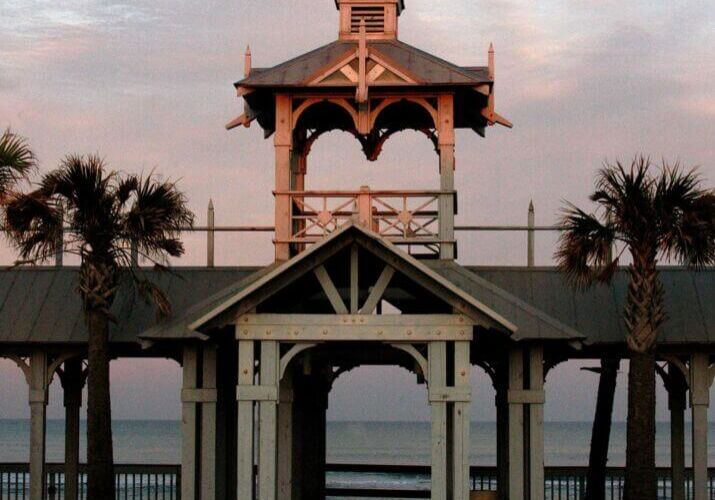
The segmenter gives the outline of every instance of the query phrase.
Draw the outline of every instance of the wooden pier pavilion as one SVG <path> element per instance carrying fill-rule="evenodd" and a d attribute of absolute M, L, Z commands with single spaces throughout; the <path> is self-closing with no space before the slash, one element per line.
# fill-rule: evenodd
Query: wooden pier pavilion
<path fill-rule="evenodd" d="M 494 110 L 495 67 L 493 50 L 488 50 L 486 67 L 459 67 L 399 41 L 397 23 L 405 7 L 403 0 L 336 0 L 339 16 L 339 40 L 271 68 L 254 68 L 247 52 L 245 77 L 235 85 L 245 111 L 226 128 L 258 126 L 275 142 L 275 263 L 265 268 L 213 268 L 212 226 L 206 268 L 177 268 L 175 275 L 156 276 L 177 311 L 170 320 L 156 324 L 152 309 L 123 288 L 112 308 L 118 322 L 110 327 L 114 357 L 172 357 L 183 367 L 181 495 L 184 499 L 314 500 L 325 497 L 325 423 L 328 395 L 335 378 L 359 365 L 397 365 L 412 371 L 427 386 L 431 415 L 431 499 L 465 500 L 469 499 L 470 368 L 476 364 L 490 374 L 496 393 L 499 498 L 541 500 L 544 495 L 544 383 L 551 368 L 568 359 L 627 357 L 621 313 L 625 300 L 627 276 L 619 273 L 613 285 L 581 293 L 568 288 L 557 270 L 532 266 L 507 268 L 465 267 L 456 262 L 455 128 L 471 129 L 483 136 L 490 125 L 512 125 Z M 77 498 L 79 408 L 87 334 L 75 289 L 78 269 L 60 266 L 0 271 L 0 355 L 13 359 L 27 376 L 31 414 L 31 499 L 45 498 L 45 414 L 48 387 L 56 373 L 64 388 L 67 415 L 65 499 Z M 672 269 L 662 269 L 670 318 L 662 333 L 659 356 L 669 367 L 666 384 L 671 393 L 673 499 L 684 500 L 684 415 L 687 393 L 692 411 L 694 499 L 707 499 L 707 411 L 715 345 L 715 273 Z M 304 183 L 311 144 L 323 134 L 335 130 L 349 131 L 360 142 L 368 159 L 376 159 L 389 136 L 406 129 L 419 130 L 433 143 L 438 157 L 439 186 L 425 191 L 383 191 L 362 187 L 352 191 L 308 191 Z"/>

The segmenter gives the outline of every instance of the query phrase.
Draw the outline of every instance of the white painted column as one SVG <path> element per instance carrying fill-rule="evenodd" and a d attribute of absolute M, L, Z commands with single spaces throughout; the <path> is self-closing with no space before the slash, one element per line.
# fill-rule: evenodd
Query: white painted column
<path fill-rule="evenodd" d="M 216 483 L 216 436 L 217 374 L 217 354 L 215 346 L 207 345 L 203 349 L 203 360 L 201 370 L 201 420 L 200 433 L 201 437 L 200 454 L 200 499 L 205 500 L 217 500 Z"/>
<path fill-rule="evenodd" d="M 31 355 L 29 365 L 29 389 L 30 419 L 30 462 L 29 466 L 30 476 L 30 500 L 43 500 L 46 494 L 45 483 L 46 419 L 47 391 L 48 382 L 47 361 L 47 354 L 42 351 L 34 351 Z"/>
<path fill-rule="evenodd" d="M 198 356 L 198 347 L 194 345 L 184 347 L 182 363 L 182 422 L 181 426 L 182 434 L 181 469 L 181 497 L 186 500 L 192 500 L 196 498 L 197 467 L 197 404 L 189 394 L 197 388 Z"/>
<path fill-rule="evenodd" d="M 532 346 L 529 351 L 529 403 L 528 407 L 529 415 L 529 494 L 531 500 L 544 500 L 544 431 L 543 427 L 544 413 L 544 382 L 543 359 L 543 349 L 539 346 Z"/>
<path fill-rule="evenodd" d="M 708 428 L 707 415 L 709 403 L 709 387 L 710 383 L 709 372 L 709 356 L 705 353 L 697 353 L 692 356 L 690 366 L 690 378 L 692 418 L 692 454 L 693 476 L 693 500 L 708 500 Z"/>
<path fill-rule="evenodd" d="M 447 403 L 443 401 L 431 401 L 431 500 L 447 500 Z M 428 354 L 429 378 L 428 383 L 431 391 L 446 387 L 446 342 L 429 342 Z"/>
<path fill-rule="evenodd" d="M 293 500 L 292 486 L 293 480 L 293 473 L 292 469 L 293 461 L 293 403 L 294 395 L 292 385 L 292 377 L 290 373 L 287 373 L 280 382 L 278 412 L 278 498 L 282 500 Z"/>
<path fill-rule="evenodd" d="M 238 385 L 237 389 L 238 407 L 238 434 L 237 439 L 238 443 L 237 456 L 237 498 L 243 500 L 253 500 L 254 482 L 254 473 L 253 469 L 254 463 L 253 447 L 254 427 L 254 415 L 253 411 L 254 401 L 248 397 L 244 397 L 243 392 L 254 385 L 255 355 L 253 341 L 238 341 Z"/>
<path fill-rule="evenodd" d="M 525 496 L 524 480 L 525 476 L 524 437 L 524 408 L 519 396 L 524 390 L 524 369 L 523 352 L 521 348 L 512 348 L 509 354 L 509 390 L 508 394 L 509 414 L 509 489 L 508 500 L 523 500 Z"/>
<path fill-rule="evenodd" d="M 470 438 L 470 426 L 469 409 L 471 397 L 470 382 L 470 342 L 455 342 L 454 353 L 454 383 L 456 398 L 452 406 L 453 418 L 452 438 L 453 446 L 453 465 L 452 469 L 453 495 L 454 500 L 469 500 L 470 492 L 469 458 Z"/>
<path fill-rule="evenodd" d="M 265 392 L 259 403 L 260 416 L 259 425 L 259 500 L 277 500 L 277 404 L 278 396 L 279 344 L 275 341 L 261 341 L 260 381 L 261 387 Z"/>

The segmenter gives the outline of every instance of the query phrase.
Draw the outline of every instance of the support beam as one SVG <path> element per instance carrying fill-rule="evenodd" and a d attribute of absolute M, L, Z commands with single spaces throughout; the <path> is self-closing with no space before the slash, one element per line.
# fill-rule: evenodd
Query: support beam
<path fill-rule="evenodd" d="M 452 457 L 453 461 L 452 470 L 452 488 L 454 500 L 469 500 L 470 493 L 469 456 L 470 432 L 469 401 L 455 401 L 452 405 Z M 470 342 L 454 342 L 454 388 L 470 391 L 469 397 L 471 401 L 470 380 Z"/>
<path fill-rule="evenodd" d="M 385 292 L 391 280 L 395 273 L 395 269 L 386 265 L 377 280 L 363 306 L 360 310 L 360 314 L 372 314 Z"/>
<path fill-rule="evenodd" d="M 530 500 L 544 500 L 544 431 L 543 427 L 544 411 L 544 402 L 543 398 L 528 405 L 529 419 L 529 496 Z M 533 393 L 541 392 L 543 395 L 544 387 L 543 350 L 541 346 L 532 346 L 529 350 L 529 390 Z"/>
<path fill-rule="evenodd" d="M 36 350 L 31 354 L 29 362 L 29 381 L 30 427 L 30 462 L 29 466 L 30 478 L 30 500 L 43 500 L 46 496 L 45 479 L 46 433 L 46 416 L 48 377 L 48 362 L 47 355 L 44 351 Z"/>
<path fill-rule="evenodd" d="M 202 397 L 200 415 L 201 419 L 200 430 L 201 441 L 200 450 L 200 499 L 205 500 L 214 500 L 218 499 L 216 487 L 216 456 L 217 398 Z M 201 385 L 204 394 L 215 394 L 217 389 L 217 351 L 215 346 L 205 345 L 202 350 Z"/>
<path fill-rule="evenodd" d="M 438 104 L 438 122 L 437 126 L 439 144 L 438 148 L 440 175 L 440 190 L 449 193 L 440 195 L 439 200 L 439 226 L 440 240 L 444 243 L 440 244 L 440 259 L 455 259 L 454 234 L 455 200 L 453 195 L 454 187 L 455 155 L 454 112 L 454 95 L 439 95 Z"/>
<path fill-rule="evenodd" d="M 84 379 L 82 371 L 82 359 L 74 358 L 65 362 L 63 371 L 60 379 L 64 390 L 65 422 L 65 458 L 64 481 L 64 500 L 77 500 L 79 496 L 79 473 L 80 435 L 80 412 L 82 400 L 82 390 L 84 383 Z"/>
<path fill-rule="evenodd" d="M 671 458 L 672 492 L 672 500 L 685 500 L 685 434 L 684 415 L 686 403 L 687 384 L 682 373 L 679 368 L 670 363 L 668 364 L 668 375 L 669 383 L 667 384 L 668 394 L 668 404 L 670 412 Z"/>
<path fill-rule="evenodd" d="M 291 98 L 287 95 L 279 94 L 276 98 L 275 166 L 275 192 L 283 192 L 290 191 L 291 185 L 291 160 L 292 138 Z M 275 204 L 275 257 L 277 261 L 287 261 L 290 257 L 290 247 L 288 243 L 292 235 L 291 205 L 290 196 L 286 195 L 276 195 Z"/>
<path fill-rule="evenodd" d="M 348 314 L 348 310 L 343 301 L 337 289 L 324 266 L 321 265 L 314 269 L 314 273 L 320 284 L 326 296 L 330 302 L 336 314 Z"/>
<path fill-rule="evenodd" d="M 359 307 L 359 273 L 358 250 L 358 246 L 354 245 L 351 247 L 350 260 L 350 314 L 357 314 Z"/>
<path fill-rule="evenodd" d="M 447 500 L 447 468 L 447 402 L 441 401 L 430 401 L 431 409 L 431 500 Z M 429 380 L 430 388 L 437 388 L 446 386 L 447 355 L 446 342 L 430 342 L 428 348 Z"/>
<path fill-rule="evenodd" d="M 265 398 L 259 402 L 260 417 L 259 422 L 259 461 L 258 478 L 259 500 L 277 500 L 277 400 Z M 277 341 L 262 341 L 261 345 L 260 362 L 260 383 L 262 387 L 275 388 L 275 394 L 278 395 L 279 345 Z"/>
<path fill-rule="evenodd" d="M 707 415 L 709 403 L 709 389 L 710 385 L 709 368 L 709 359 L 707 353 L 697 353 L 692 356 L 690 366 L 690 378 L 692 418 L 692 454 L 693 476 L 693 500 L 708 500 L 708 426 Z"/>
<path fill-rule="evenodd" d="M 253 410 L 254 402 L 250 400 L 238 400 L 238 423 L 237 478 L 237 499 L 253 499 L 254 481 L 253 439 L 254 433 L 254 415 Z M 254 384 L 254 341 L 238 341 L 238 386 L 249 386 Z"/>
<path fill-rule="evenodd" d="M 182 361 L 182 423 L 181 427 L 182 433 L 181 472 L 181 497 L 185 499 L 196 499 L 196 487 L 198 478 L 197 469 L 197 438 L 198 414 L 196 402 L 184 398 L 185 393 L 196 389 L 198 384 L 198 349 L 197 345 L 184 346 Z"/>
<path fill-rule="evenodd" d="M 524 408 L 522 402 L 516 402 L 512 399 L 511 393 L 524 390 L 524 367 L 523 352 L 521 348 L 512 348 L 509 354 L 509 394 L 508 398 L 509 408 L 509 467 L 508 500 L 521 500 L 525 498 L 525 490 L 524 486 L 525 472 L 524 441 Z"/>
<path fill-rule="evenodd" d="M 282 500 L 293 500 L 293 473 L 292 469 L 293 463 L 293 382 L 292 371 L 289 371 L 280 382 L 278 412 L 278 498 Z"/>

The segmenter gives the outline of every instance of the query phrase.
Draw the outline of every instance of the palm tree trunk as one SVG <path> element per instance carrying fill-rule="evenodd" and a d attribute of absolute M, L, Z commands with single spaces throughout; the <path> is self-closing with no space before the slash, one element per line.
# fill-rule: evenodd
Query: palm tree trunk
<path fill-rule="evenodd" d="M 107 315 L 96 309 L 86 311 L 89 334 L 88 349 L 88 373 L 87 436 L 88 484 L 88 498 L 100 500 L 114 500 L 115 496 L 111 418 L 109 367 L 108 320 Z"/>
<path fill-rule="evenodd" d="M 652 349 L 645 352 L 631 352 L 629 374 L 626 458 L 625 483 L 624 500 L 652 500 L 656 498 L 655 452 L 655 387 L 656 383 L 655 366 L 655 354 Z"/>
<path fill-rule="evenodd" d="M 603 358 L 601 362 L 601 367 L 595 414 L 592 431 L 586 494 L 585 492 L 585 500 L 605 500 L 605 489 L 606 471 L 612 421 L 612 415 L 617 376 L 620 360 L 616 358 Z"/>

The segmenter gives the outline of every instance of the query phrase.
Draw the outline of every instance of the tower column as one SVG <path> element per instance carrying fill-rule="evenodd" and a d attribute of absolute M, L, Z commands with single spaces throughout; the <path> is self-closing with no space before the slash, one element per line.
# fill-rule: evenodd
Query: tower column
<path fill-rule="evenodd" d="M 454 342 L 454 394 L 452 406 L 452 454 L 453 496 L 454 500 L 469 500 L 470 492 L 469 452 L 470 444 L 470 429 L 469 408 L 471 399 L 470 378 L 470 342 Z"/>
<path fill-rule="evenodd" d="M 671 454 L 672 500 L 685 500 L 685 434 L 684 415 L 686 403 L 687 384 L 682 374 L 678 368 L 672 364 L 668 364 L 669 383 L 667 387 L 668 391 L 668 403 L 671 419 L 670 431 L 671 439 Z"/>
<path fill-rule="evenodd" d="M 440 164 L 440 190 L 444 192 L 439 198 L 439 221 L 440 259 L 455 259 L 454 236 L 455 197 L 454 192 L 455 150 L 454 117 L 454 111 L 453 94 L 439 95 L 438 104 L 438 119 L 437 127 L 439 144 L 438 149 Z"/>
<path fill-rule="evenodd" d="M 31 354 L 29 362 L 29 375 L 28 379 L 29 387 L 30 421 L 30 461 L 29 465 L 30 479 L 30 500 L 44 500 L 46 491 L 45 484 L 46 432 L 46 417 L 48 374 L 48 362 L 46 352 L 38 350 Z"/>
<path fill-rule="evenodd" d="M 524 406 L 519 397 L 524 388 L 524 361 L 522 348 L 512 348 L 509 353 L 508 396 L 508 452 L 508 500 L 523 500 L 525 496 L 525 462 L 524 449 L 525 445 L 524 434 Z"/>
<path fill-rule="evenodd" d="M 690 366 L 690 388 L 692 415 L 692 455 L 693 477 L 693 500 L 706 500 L 708 496 L 708 426 L 707 415 L 709 403 L 709 361 L 707 353 L 697 353 L 692 356 Z"/>
<path fill-rule="evenodd" d="M 80 412 L 82 400 L 82 390 L 84 383 L 82 372 L 82 359 L 74 358 L 65 362 L 63 372 L 60 378 L 64 391 L 65 421 L 65 459 L 64 482 L 64 499 L 69 500 L 77 500 L 79 496 L 79 473 L 80 433 Z"/>
<path fill-rule="evenodd" d="M 430 396 L 431 416 L 431 500 L 447 500 L 448 475 L 447 426 L 447 402 Z M 446 342 L 430 342 L 428 349 L 428 362 L 429 374 L 428 381 L 430 393 L 446 388 L 447 354 Z"/>
<path fill-rule="evenodd" d="M 251 392 L 254 385 L 254 361 L 255 357 L 253 341 L 238 341 L 238 376 L 237 397 L 238 401 L 237 436 L 237 499 L 253 499 L 254 482 L 254 401 Z"/>
<path fill-rule="evenodd" d="M 275 188 L 276 192 L 275 207 L 275 260 L 288 260 L 290 256 L 290 246 L 289 241 L 292 232 L 291 209 L 291 203 L 290 196 L 279 193 L 291 190 L 291 162 L 292 134 L 291 99 L 289 95 L 278 94 L 276 98 L 275 162 Z"/>

